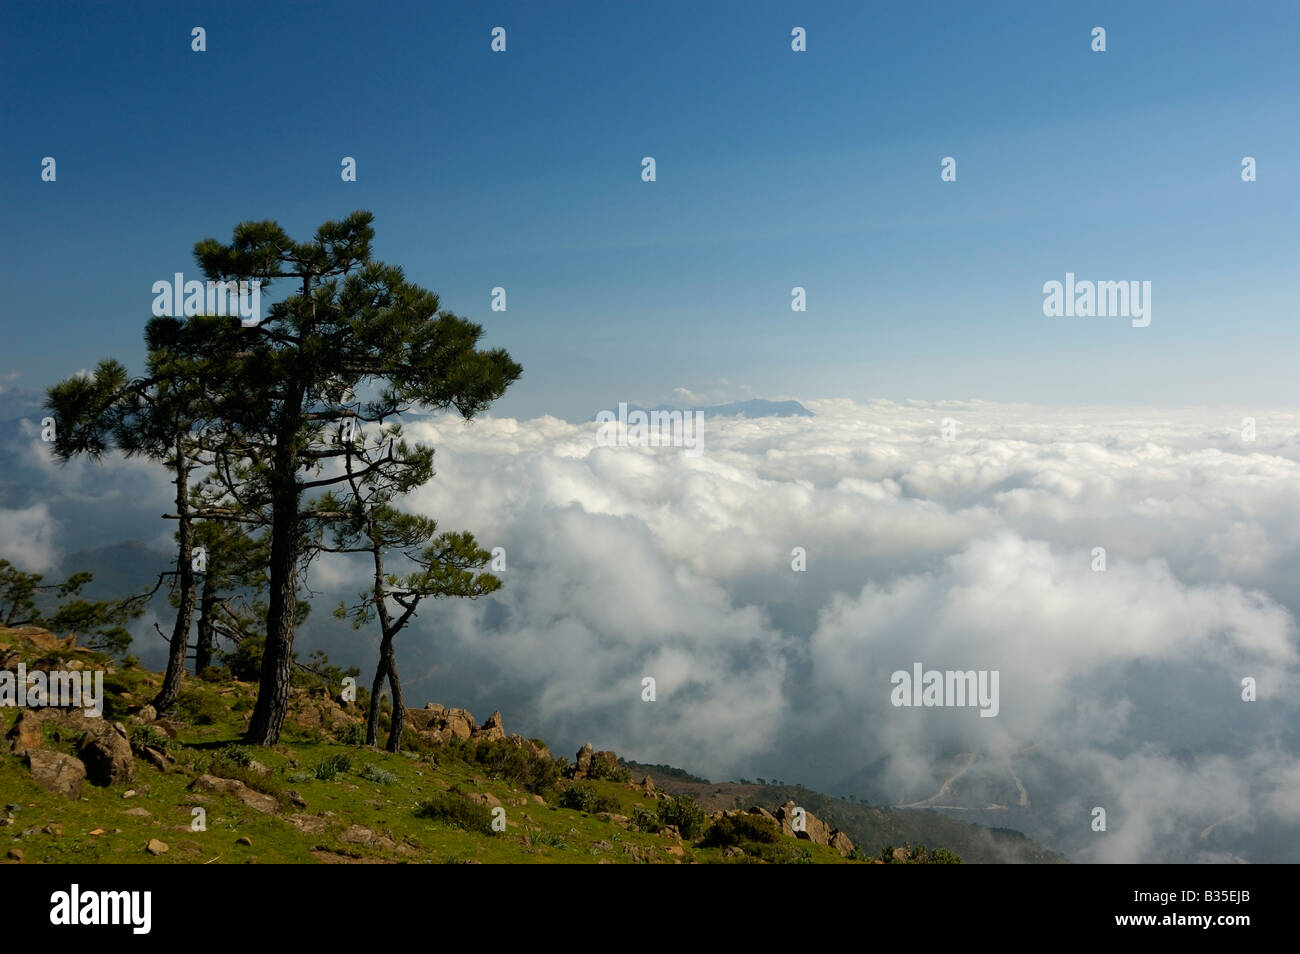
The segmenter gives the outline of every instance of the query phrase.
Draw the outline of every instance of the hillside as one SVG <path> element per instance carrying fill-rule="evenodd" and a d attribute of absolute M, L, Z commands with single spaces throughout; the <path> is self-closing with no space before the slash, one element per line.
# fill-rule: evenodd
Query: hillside
<path fill-rule="evenodd" d="M 479 725 L 470 713 L 433 704 L 409 711 L 400 754 L 363 747 L 362 700 L 346 703 L 325 684 L 342 678 L 299 672 L 281 745 L 253 748 L 240 743 L 256 687 L 217 669 L 187 680 L 174 713 L 161 720 L 148 704 L 162 677 L 128 660 L 123 664 L 36 627 L 0 628 L 0 700 L 5 736 L 0 751 L 0 834 L 8 862 L 87 863 L 550 863 L 660 863 L 711 862 L 842 863 L 864 860 L 849 838 L 793 804 L 776 804 L 751 812 L 705 812 L 688 796 L 659 792 L 651 780 L 635 781 L 613 753 L 581 749 L 574 761 L 553 757 L 542 741 L 507 735 L 500 712 Z M 86 714 L 89 697 L 75 707 L 15 706 L 18 691 L 33 692 L 55 674 L 101 674 L 102 718 Z M 926 863 L 932 856 L 898 850 L 889 861 Z M 955 860 L 936 850 L 933 860 Z"/>
<path fill-rule="evenodd" d="M 943 846 L 969 863 L 1064 863 L 1068 860 L 1013 830 L 969 824 L 931 810 L 880 808 L 829 796 L 797 785 L 748 784 L 729 782 L 709 782 L 658 766 L 627 763 L 636 776 L 648 775 L 660 790 L 676 795 L 691 794 L 705 810 L 740 809 L 794 801 L 847 834 L 868 855 L 874 856 L 886 847 L 906 844 Z"/>

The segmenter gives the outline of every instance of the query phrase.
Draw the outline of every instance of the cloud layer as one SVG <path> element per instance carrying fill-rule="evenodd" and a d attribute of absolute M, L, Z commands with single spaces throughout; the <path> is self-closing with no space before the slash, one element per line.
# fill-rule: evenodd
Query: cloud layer
<path fill-rule="evenodd" d="M 586 740 L 644 761 L 673 763 L 711 777 L 776 777 L 883 803 L 939 806 L 974 821 L 1018 828 L 1081 861 L 1296 860 L 1300 853 L 1300 740 L 1295 729 L 1300 550 L 1300 413 L 1257 410 L 1054 409 L 966 402 L 914 404 L 805 401 L 815 418 L 706 419 L 701 457 L 670 447 L 600 447 L 594 423 L 439 416 L 407 421 L 407 435 L 436 445 L 438 475 L 406 503 L 506 552 L 505 588 L 488 600 L 427 606 L 398 646 L 410 703 L 428 700 L 505 712 L 508 727 L 571 748 Z M 52 468 L 31 432 L 18 441 L 26 468 L 44 484 L 41 492 L 0 497 L 0 553 L 37 568 L 93 538 L 116 539 L 134 521 L 136 538 L 165 544 L 166 475 L 144 461 Z M 935 669 L 1000 671 L 1000 711 L 994 719 L 970 709 L 892 706 L 890 674 L 916 662 Z M 321 604 L 303 633 L 302 646 L 324 645 L 338 661 L 372 667 L 372 640 L 334 627 L 324 609 L 359 585 L 360 571 L 341 558 L 316 561 L 311 582 Z M 1258 702 L 1241 700 L 1246 676 L 1257 684 Z M 656 679 L 657 701 L 641 700 L 646 676 Z M 1090 827 L 1096 807 L 1106 809 L 1107 831 Z M 796 547 L 806 554 L 806 571 L 791 569 Z"/>

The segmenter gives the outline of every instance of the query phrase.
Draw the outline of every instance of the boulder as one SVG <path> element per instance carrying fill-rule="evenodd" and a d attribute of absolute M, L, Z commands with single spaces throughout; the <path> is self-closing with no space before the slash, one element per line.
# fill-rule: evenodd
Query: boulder
<path fill-rule="evenodd" d="M 131 782 L 134 778 L 134 760 L 129 740 L 125 729 L 120 723 L 99 725 L 83 734 L 79 747 L 79 756 L 85 766 L 87 777 L 93 784 L 107 786 Z"/>
<path fill-rule="evenodd" d="M 842 831 L 835 829 L 830 836 L 829 845 L 834 849 L 842 856 L 846 857 L 852 853 L 854 847 L 850 838 Z"/>
<path fill-rule="evenodd" d="M 155 708 L 151 705 L 145 705 L 140 709 L 129 717 L 129 721 L 139 724 L 147 724 L 156 721 L 158 717 Z"/>
<path fill-rule="evenodd" d="M 86 768 L 80 760 L 65 754 L 38 749 L 27 752 L 27 759 L 32 778 L 35 783 L 52 792 L 63 795 L 70 800 L 76 801 L 80 798 L 82 784 L 86 777 Z"/>
<path fill-rule="evenodd" d="M 573 779 L 585 779 L 589 775 L 593 758 L 593 747 L 591 743 L 584 743 L 576 755 L 572 773 Z"/>
<path fill-rule="evenodd" d="M 802 813 L 802 824 L 796 804 L 792 801 L 788 801 L 775 812 L 775 818 L 781 826 L 782 833 L 788 836 L 808 840 L 814 844 L 825 845 L 830 844 L 831 828 L 805 809 Z"/>
<path fill-rule="evenodd" d="M 13 754 L 21 756 L 32 750 L 41 748 L 43 741 L 43 728 L 42 719 L 32 710 L 23 709 L 19 713 L 16 723 L 6 736 L 11 741 L 11 750 Z"/>

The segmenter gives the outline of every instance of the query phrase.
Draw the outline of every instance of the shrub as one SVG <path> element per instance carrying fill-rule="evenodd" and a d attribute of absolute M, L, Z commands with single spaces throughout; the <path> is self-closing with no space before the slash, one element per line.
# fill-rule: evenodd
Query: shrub
<path fill-rule="evenodd" d="M 475 831 L 490 834 L 492 817 L 487 806 L 474 801 L 458 789 L 454 788 L 449 791 L 436 793 L 418 804 L 415 810 L 416 816 L 451 825 L 470 831 Z"/>
<path fill-rule="evenodd" d="M 174 744 L 170 737 L 153 725 L 132 725 L 129 733 L 131 748 L 138 750 L 149 747 L 165 752 L 170 751 Z"/>
<path fill-rule="evenodd" d="M 466 758 L 482 766 L 491 775 L 531 792 L 542 793 L 554 787 L 560 776 L 559 769 L 554 760 L 537 754 L 521 745 L 501 740 L 482 740 L 462 750 Z"/>
<path fill-rule="evenodd" d="M 658 811 L 661 824 L 665 826 L 674 825 L 684 839 L 695 839 L 703 830 L 708 817 L 698 805 L 693 796 L 681 795 L 672 800 L 664 800 L 659 803 Z"/>
<path fill-rule="evenodd" d="M 601 812 L 616 812 L 619 806 L 616 801 L 597 792 L 593 786 L 579 784 L 569 786 L 560 795 L 559 803 L 561 807 L 567 808 L 593 814 Z"/>
<path fill-rule="evenodd" d="M 351 757 L 343 753 L 339 753 L 328 757 L 315 765 L 313 771 L 316 778 L 325 781 L 332 781 L 339 773 L 351 770 Z"/>
<path fill-rule="evenodd" d="M 653 834 L 662 831 L 663 826 L 659 819 L 658 812 L 641 805 L 634 806 L 631 823 L 639 831 Z"/>
<path fill-rule="evenodd" d="M 218 759 L 240 766 L 247 767 L 253 760 L 252 752 L 247 746 L 240 744 L 230 744 L 221 748 L 216 755 Z"/>
<path fill-rule="evenodd" d="M 603 759 L 593 759 L 588 772 L 589 777 L 593 779 L 602 779 L 620 782 L 630 782 L 632 777 L 631 770 L 621 763 L 614 763 L 608 762 Z"/>
<path fill-rule="evenodd" d="M 393 784 L 397 781 L 397 776 L 393 773 L 379 767 L 373 764 L 366 764 L 360 773 L 361 777 L 385 786 Z"/>
<path fill-rule="evenodd" d="M 209 725 L 219 722 L 227 713 L 221 702 L 217 699 L 195 689 L 180 692 L 176 701 L 176 711 L 181 718 L 194 725 Z"/>
<path fill-rule="evenodd" d="M 717 819 L 711 824 L 700 843 L 702 847 L 723 847 L 735 845 L 746 849 L 748 854 L 753 846 L 759 844 L 776 844 L 780 837 L 780 830 L 775 822 L 760 815 L 747 813 L 735 816 L 724 816 Z"/>
<path fill-rule="evenodd" d="M 366 734 L 366 724 L 358 722 L 351 722 L 344 727 L 340 734 L 340 741 L 345 744 L 355 746 L 360 746 L 365 744 Z"/>

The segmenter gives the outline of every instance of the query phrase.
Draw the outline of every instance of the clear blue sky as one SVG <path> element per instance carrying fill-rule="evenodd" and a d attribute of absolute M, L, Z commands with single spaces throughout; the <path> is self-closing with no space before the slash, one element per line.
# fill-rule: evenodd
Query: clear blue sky
<path fill-rule="evenodd" d="M 275 218 L 295 236 L 359 207 L 376 213 L 377 253 L 441 295 L 445 306 L 478 321 L 525 366 L 525 375 L 498 410 L 586 417 L 618 400 L 655 401 L 677 386 L 767 397 L 962 398 L 1057 403 L 1294 404 L 1300 299 L 1300 7 L 1297 3 L 957 3 L 932 4 L 616 3 L 309 3 L 6 4 L 0 14 L 2 272 L 0 374 L 23 371 L 18 387 L 38 388 L 112 353 L 138 368 L 154 281 L 194 269 L 192 244 L 247 219 Z M 1041 285 L 1070 271 L 1082 278 L 1152 280 L 1152 326 L 1137 330 L 1121 319 L 1045 319 Z M 940 159 L 957 157 L 958 182 L 939 182 Z M 808 288 L 808 312 L 790 311 L 791 286 Z M 491 287 L 507 288 L 509 311 L 489 311 Z M 1240 181 L 1241 157 L 1257 158 L 1259 182 Z M 340 181 L 341 157 L 358 159 L 358 182 Z M 190 52 L 191 27 L 206 27 L 207 53 Z M 790 51 L 791 27 L 807 28 L 808 52 Z M 490 52 L 492 27 L 507 28 L 507 53 Z M 40 182 L 40 160 L 56 157 L 58 182 Z M 642 156 L 656 157 L 658 182 L 640 181 Z M 1091 52 L 1090 29 L 1106 27 L 1108 52 Z"/>

